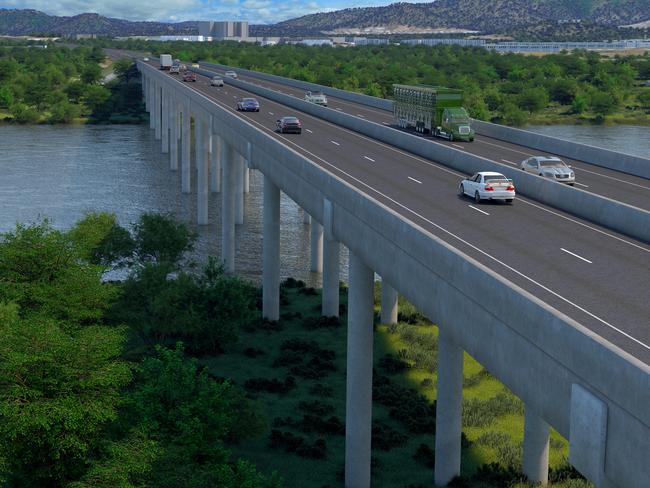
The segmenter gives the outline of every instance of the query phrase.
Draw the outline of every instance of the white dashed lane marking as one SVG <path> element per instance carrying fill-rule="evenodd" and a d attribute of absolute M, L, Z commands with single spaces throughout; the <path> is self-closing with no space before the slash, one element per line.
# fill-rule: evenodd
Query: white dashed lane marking
<path fill-rule="evenodd" d="M 477 211 L 481 213 L 489 216 L 490 215 L 489 213 L 482 210 L 472 205 L 468 205 L 468 207 L 472 208 L 472 209 Z"/>
<path fill-rule="evenodd" d="M 364 156 L 364 158 L 372 162 L 375 162 L 375 160 L 367 156 Z"/>
<path fill-rule="evenodd" d="M 589 260 L 572 252 L 567 250 L 568 249 L 561 248 L 562 251 L 571 255 L 577 258 L 590 264 L 594 264 Z"/>
<path fill-rule="evenodd" d="M 309 133 L 313 133 L 313 131 L 309 129 L 304 129 Z"/>
<path fill-rule="evenodd" d="M 333 145 L 334 144 L 338 146 L 339 146 L 341 145 L 337 142 L 332 140 L 330 141 Z"/>
<path fill-rule="evenodd" d="M 506 163 L 509 164 L 517 166 L 516 165 L 518 164 L 511 161 L 505 159 L 501 159 L 501 161 Z"/>
<path fill-rule="evenodd" d="M 419 184 L 422 184 L 422 182 L 416 179 L 409 176 L 408 179 L 409 179 Z"/>

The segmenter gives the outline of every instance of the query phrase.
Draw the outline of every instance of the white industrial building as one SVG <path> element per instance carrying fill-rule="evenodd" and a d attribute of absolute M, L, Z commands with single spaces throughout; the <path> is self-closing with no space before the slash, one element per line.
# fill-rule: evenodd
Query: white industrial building
<path fill-rule="evenodd" d="M 249 23 L 246 21 L 201 21 L 198 23 L 199 35 L 206 37 L 211 37 L 216 40 L 249 38 Z"/>

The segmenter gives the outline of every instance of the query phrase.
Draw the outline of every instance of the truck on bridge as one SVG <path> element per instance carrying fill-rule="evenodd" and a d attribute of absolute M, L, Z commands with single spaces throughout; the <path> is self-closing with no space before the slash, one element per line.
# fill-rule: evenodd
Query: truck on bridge
<path fill-rule="evenodd" d="M 160 69 L 163 70 L 170 70 L 170 69 L 172 65 L 172 56 L 169 54 L 161 54 L 160 57 Z"/>
<path fill-rule="evenodd" d="M 430 133 L 435 136 L 446 138 L 451 141 L 456 140 L 473 141 L 475 133 L 471 125 L 469 116 L 462 106 L 463 98 L 462 90 L 453 89 L 435 86 L 421 85 L 409 85 L 393 84 L 394 100 L 394 114 L 398 126 L 404 128 L 414 127 L 416 131 L 423 134 Z"/>

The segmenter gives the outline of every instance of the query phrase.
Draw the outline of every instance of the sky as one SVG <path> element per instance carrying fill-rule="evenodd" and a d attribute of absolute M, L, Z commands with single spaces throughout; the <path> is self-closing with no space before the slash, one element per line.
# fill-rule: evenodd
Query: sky
<path fill-rule="evenodd" d="M 147 20 L 167 22 L 177 22 L 187 20 L 246 20 L 253 24 L 261 24 L 272 23 L 313 13 L 329 11 L 352 7 L 360 7 L 386 5 L 398 0 L 279 0 L 157 0 L 153 2 L 148 0 L 0 0 L 0 8 L 15 9 L 32 9 L 39 10 L 51 15 L 67 16 L 90 12 L 106 16 L 136 21 Z"/>

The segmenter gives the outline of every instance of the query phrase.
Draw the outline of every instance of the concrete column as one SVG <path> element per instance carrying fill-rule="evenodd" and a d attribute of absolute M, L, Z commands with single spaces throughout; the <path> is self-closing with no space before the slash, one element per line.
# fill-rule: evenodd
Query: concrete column
<path fill-rule="evenodd" d="M 170 110 L 169 95 L 166 89 L 162 89 L 162 100 L 161 107 L 162 105 L 161 122 L 161 133 L 162 153 L 169 153 L 169 125 Z"/>
<path fill-rule="evenodd" d="M 142 81 L 142 88 L 143 98 L 145 105 L 145 111 L 149 112 L 149 108 L 148 87 L 148 77 L 142 73 L 141 77 Z"/>
<path fill-rule="evenodd" d="M 245 193 L 249 193 L 250 191 L 250 169 L 248 166 L 248 162 L 244 160 L 243 181 L 243 192 Z"/>
<path fill-rule="evenodd" d="M 222 146 L 222 141 L 220 136 L 213 133 L 211 141 L 211 155 L 210 178 L 210 186 L 211 192 L 216 193 L 221 191 L 221 168 Z"/>
<path fill-rule="evenodd" d="M 531 483 L 541 483 L 543 486 L 548 484 L 549 439 L 549 425 L 533 411 L 526 407 L 525 412 L 523 455 L 523 472 Z"/>
<path fill-rule="evenodd" d="M 178 138 L 179 126 L 178 121 L 179 117 L 178 104 L 173 96 L 170 100 L 169 116 L 170 114 L 170 168 L 173 172 L 178 170 Z"/>
<path fill-rule="evenodd" d="M 370 488 L 372 393 L 373 333 L 373 283 L 374 273 L 358 256 L 351 252 L 349 259 L 349 288 L 347 354 L 346 398 L 345 487 L 350 488 Z"/>
<path fill-rule="evenodd" d="M 280 190 L 265 174 L 264 179 L 263 197 L 264 201 L 263 216 L 263 318 L 274 321 L 279 319 L 280 254 Z"/>
<path fill-rule="evenodd" d="M 325 232 L 325 236 L 323 242 L 323 256 L 322 299 L 322 316 L 339 316 L 339 257 L 340 247 L 339 242 Z"/>
<path fill-rule="evenodd" d="M 191 193 L 191 182 L 190 139 L 190 119 L 189 100 L 182 105 L 182 133 L 181 156 L 181 171 L 182 193 Z"/>
<path fill-rule="evenodd" d="M 234 159 L 235 183 L 234 187 L 235 195 L 235 223 L 241 226 L 244 222 L 244 194 L 243 190 L 244 180 L 243 176 L 244 162 L 243 156 L 237 154 Z"/>
<path fill-rule="evenodd" d="M 236 158 L 232 146 L 224 140 L 222 143 L 222 151 L 223 157 L 222 161 L 223 171 L 222 202 L 222 259 L 224 266 L 226 272 L 234 273 L 235 267 L 235 189 L 236 177 L 235 164 Z"/>
<path fill-rule="evenodd" d="M 388 324 L 397 323 L 398 319 L 398 294 L 396 290 L 389 285 L 386 281 L 382 279 L 381 284 L 381 323 Z"/>
<path fill-rule="evenodd" d="M 208 171 L 209 167 L 208 150 L 208 125 L 205 119 L 201 116 L 195 118 L 195 158 L 197 170 L 197 221 L 198 225 L 208 225 Z"/>
<path fill-rule="evenodd" d="M 154 100 L 155 124 L 155 138 L 160 140 L 162 136 L 161 111 L 162 113 L 161 106 L 162 100 L 161 93 L 161 89 L 160 85 L 155 87 Z"/>
<path fill-rule="evenodd" d="M 311 227 L 311 264 L 310 271 L 320 273 L 323 271 L 323 227 L 319 222 L 313 221 Z"/>
<path fill-rule="evenodd" d="M 434 477 L 435 485 L 444 486 L 460 473 L 461 449 L 461 426 L 463 371 L 463 350 L 448 338 L 445 328 L 440 327 L 438 347 L 438 373 L 435 447 L 436 459 Z"/>
<path fill-rule="evenodd" d="M 309 225 L 311 222 L 311 217 L 303 208 L 303 223 L 307 225 Z"/>
<path fill-rule="evenodd" d="M 149 79 L 148 78 L 147 101 L 148 106 L 147 108 L 149 115 L 150 129 L 155 129 L 155 123 L 154 100 L 154 85 L 153 80 Z"/>

